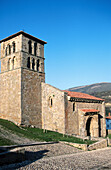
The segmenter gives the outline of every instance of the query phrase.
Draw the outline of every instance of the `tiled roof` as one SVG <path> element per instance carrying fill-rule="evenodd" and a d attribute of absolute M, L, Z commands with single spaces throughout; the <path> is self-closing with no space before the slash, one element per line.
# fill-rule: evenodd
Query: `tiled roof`
<path fill-rule="evenodd" d="M 99 112 L 99 110 L 93 109 L 80 109 L 81 111 L 86 112 Z"/>
<path fill-rule="evenodd" d="M 65 90 L 63 91 L 66 92 L 67 92 L 70 97 L 79 98 L 86 99 L 90 99 L 95 100 L 104 101 L 104 99 L 99 98 L 92 96 L 88 94 L 77 92 L 73 92 Z"/>
<path fill-rule="evenodd" d="M 111 119 L 111 116 L 107 116 L 106 119 Z"/>

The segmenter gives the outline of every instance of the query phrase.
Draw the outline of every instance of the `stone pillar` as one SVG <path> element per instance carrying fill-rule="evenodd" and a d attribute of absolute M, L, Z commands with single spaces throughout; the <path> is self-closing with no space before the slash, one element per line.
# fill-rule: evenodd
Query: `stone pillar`
<path fill-rule="evenodd" d="M 106 135 L 106 125 L 105 112 L 105 102 L 103 102 L 102 105 L 102 111 L 103 120 L 102 123 L 103 121 L 102 125 L 103 123 L 102 133 L 104 138 Z"/>

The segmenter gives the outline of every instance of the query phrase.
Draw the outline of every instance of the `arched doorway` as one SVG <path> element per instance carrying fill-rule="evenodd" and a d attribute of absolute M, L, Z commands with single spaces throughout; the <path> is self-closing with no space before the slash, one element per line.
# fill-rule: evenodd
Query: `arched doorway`
<path fill-rule="evenodd" d="M 87 136 L 91 136 L 91 123 L 92 117 L 89 117 L 86 124 L 86 132 Z"/>

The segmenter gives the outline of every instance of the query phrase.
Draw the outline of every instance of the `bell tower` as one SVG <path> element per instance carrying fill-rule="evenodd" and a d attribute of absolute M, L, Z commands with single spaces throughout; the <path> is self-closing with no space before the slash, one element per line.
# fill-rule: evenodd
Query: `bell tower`
<path fill-rule="evenodd" d="M 2 118 L 7 119 L 19 124 L 32 125 L 34 125 L 40 128 L 42 127 L 41 110 L 41 82 L 45 82 L 44 63 L 44 44 L 46 44 L 46 42 L 39 39 L 22 31 L 19 32 L 8 37 L 0 41 L 1 45 L 1 59 L 0 57 L 1 63 L 0 84 L 0 118 Z"/>

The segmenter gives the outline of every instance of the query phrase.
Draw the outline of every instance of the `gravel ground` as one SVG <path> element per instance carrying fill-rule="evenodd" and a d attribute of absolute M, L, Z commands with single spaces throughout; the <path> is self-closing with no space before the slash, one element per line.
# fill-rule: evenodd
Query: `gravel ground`
<path fill-rule="evenodd" d="M 97 170 L 104 169 L 111 169 L 111 148 L 107 148 L 91 151 L 82 151 L 76 148 L 64 144 L 58 143 L 60 144 L 51 144 L 42 146 L 35 146 L 27 147 L 25 148 L 26 152 L 27 160 L 21 163 L 18 163 L 5 166 L 1 167 L 0 169 L 13 169 L 24 170 L 22 169 L 30 170 L 34 169 L 41 170 L 70 170 L 79 169 L 77 170 L 84 169 L 93 169 Z"/>

